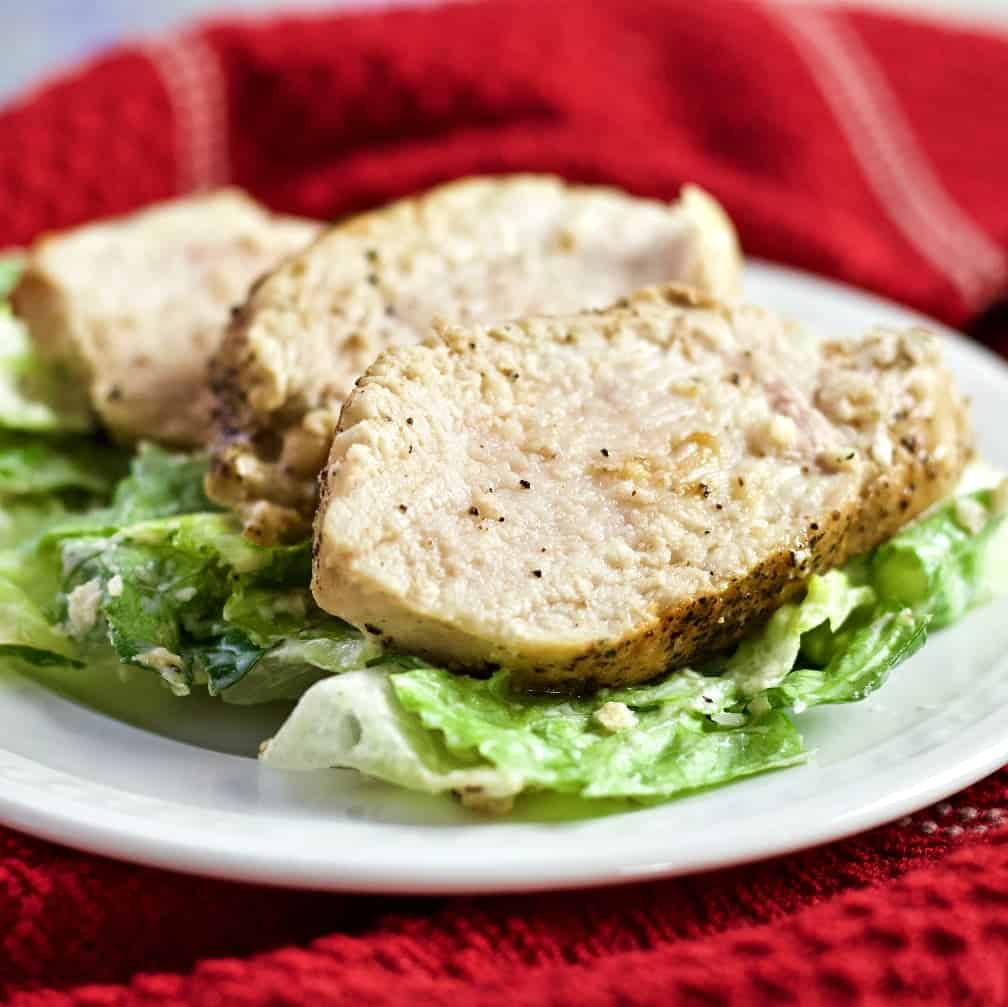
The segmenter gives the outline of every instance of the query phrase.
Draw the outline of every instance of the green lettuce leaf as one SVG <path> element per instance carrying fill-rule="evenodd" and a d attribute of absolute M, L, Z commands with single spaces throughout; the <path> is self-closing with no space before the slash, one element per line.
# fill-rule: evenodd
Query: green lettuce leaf
<path fill-rule="evenodd" d="M 799 761 L 802 756 L 800 738 L 788 718 L 775 713 L 742 723 L 728 713 L 732 692 L 709 687 L 709 677 L 687 672 L 676 676 L 675 691 L 656 703 L 653 690 L 620 689 L 621 700 L 614 700 L 608 690 L 588 699 L 533 698 L 511 692 L 506 671 L 476 683 L 432 668 L 414 670 L 393 676 L 393 689 L 405 709 L 418 715 L 425 727 L 439 731 L 451 752 L 471 756 L 476 753 L 497 768 L 523 778 L 526 786 L 591 796 L 665 797 Z M 604 726 L 608 704 L 620 704 L 632 714 L 629 727 L 611 731 Z"/>
<path fill-rule="evenodd" d="M 278 769 L 307 770 L 335 767 L 349 768 L 410 790 L 429 793 L 453 791 L 478 796 L 487 801 L 508 801 L 525 788 L 525 781 L 478 758 L 466 758 L 451 752 L 438 732 L 428 730 L 417 716 L 407 711 L 396 696 L 390 667 L 381 666 L 351 672 L 319 682 L 307 692 L 279 733 L 264 746 L 261 757 L 266 764 Z"/>
<path fill-rule="evenodd" d="M 20 657 L 34 664 L 81 663 L 78 645 L 65 633 L 56 603 L 60 591 L 62 574 L 58 555 L 40 548 L 40 543 L 51 530 L 72 518 L 67 501 L 59 494 L 30 496 L 0 497 L 0 595 L 3 614 L 0 623 L 0 655 Z"/>
<path fill-rule="evenodd" d="M 882 685 L 889 671 L 923 646 L 930 631 L 949 625 L 1008 588 L 1008 530 L 1001 502 L 1004 490 L 986 489 L 964 494 L 934 508 L 875 551 L 866 563 L 852 564 L 857 580 L 865 576 L 877 602 L 866 609 L 859 606 L 841 628 L 823 623 L 802 638 L 801 652 L 810 662 L 802 663 L 765 697 L 771 705 L 802 710 L 813 705 L 858 701 Z"/>
<path fill-rule="evenodd" d="M 195 475 L 191 459 L 152 450 L 142 452 L 134 461 L 132 475 L 119 485 L 115 500 L 104 507 L 74 510 L 91 497 L 56 492 L 0 497 L 0 576 L 20 590 L 34 606 L 34 621 L 45 620 L 53 627 L 68 625 L 80 642 L 93 642 L 95 634 L 89 631 L 100 621 L 104 607 L 116 613 L 114 641 L 124 650 L 139 649 L 139 641 L 156 636 L 172 625 L 156 592 L 151 590 L 149 556 L 139 556 L 126 540 L 115 539 L 123 516 L 159 514 L 190 504 L 201 487 L 202 471 Z M 102 448 L 95 444 L 92 471 L 112 471 L 118 462 L 101 457 Z M 61 649 L 47 646 L 45 653 L 76 659 L 79 648 L 71 641 Z M 184 580 L 185 571 L 175 571 L 175 579 Z M 52 466 L 42 474 L 52 479 Z"/>
<path fill-rule="evenodd" d="M 6 512 L 6 501 L 15 495 L 32 496 L 70 492 L 80 499 L 105 497 L 125 472 L 125 455 L 122 451 L 84 436 L 94 428 L 83 385 L 59 367 L 34 356 L 25 327 L 13 316 L 4 300 L 16 282 L 22 266 L 19 257 L 0 258 L 0 502 Z"/>
<path fill-rule="evenodd" d="M 53 494 L 65 491 L 77 491 L 100 498 L 109 494 L 126 470 L 126 455 L 120 450 L 85 437 L 47 437 L 0 430 L 0 496 Z"/>
<path fill-rule="evenodd" d="M 977 604 L 985 603 L 991 596 L 992 585 L 984 575 L 990 540 L 998 534 L 1002 522 L 993 513 L 997 490 L 981 490 L 957 498 L 934 509 L 877 550 L 872 559 L 872 576 L 883 602 L 928 612 L 934 628 L 950 625 Z"/>
<path fill-rule="evenodd" d="M 0 306 L 0 428 L 43 434 L 85 434 L 95 430 L 95 422 L 81 382 L 61 365 L 43 360 L 26 347 L 20 337 L 24 329 Z"/>
<path fill-rule="evenodd" d="M 5 574 L 9 567 L 21 567 L 20 557 L 24 551 L 33 549 L 37 538 L 45 532 L 66 521 L 70 513 L 66 503 L 59 495 L 51 494 L 34 495 L 0 496 L 0 575 Z"/>
<path fill-rule="evenodd" d="M 789 708 L 797 712 L 816 705 L 853 702 L 864 698 L 882 685 L 888 672 L 916 652 L 925 642 L 930 618 L 925 614 L 882 608 L 865 625 L 852 629 L 839 640 L 831 659 L 824 668 L 799 667 L 788 674 L 777 687 L 769 690 L 764 697 L 770 706 Z"/>
<path fill-rule="evenodd" d="M 246 547 L 258 553 L 255 565 L 241 545 L 242 574 L 230 564 L 241 532 L 228 516 L 205 512 L 146 521 L 118 529 L 113 533 L 75 535 L 62 538 L 60 552 L 70 624 L 81 639 L 107 638 L 123 662 L 156 669 L 178 694 L 188 693 L 200 669 L 193 663 L 197 648 L 227 634 L 222 614 L 232 590 L 239 585 L 239 578 L 252 579 L 274 564 L 273 550 Z M 74 618 L 74 612 L 81 610 L 81 600 L 92 598 L 99 593 L 98 603 L 86 610 L 88 618 Z M 212 661 L 212 668 L 220 668 L 220 660 Z"/>
<path fill-rule="evenodd" d="M 81 664 L 79 652 L 74 643 L 62 632 L 51 625 L 49 620 L 27 593 L 11 580 L 0 577 L 0 657 L 17 657 L 36 664 Z"/>
<path fill-rule="evenodd" d="M 157 519 L 220 510 L 206 497 L 203 486 L 208 463 L 203 454 L 185 454 L 169 452 L 150 444 L 143 444 L 132 461 L 129 476 L 117 486 L 108 517 L 117 528 Z"/>
<path fill-rule="evenodd" d="M 0 498 L 0 636 L 0 656 L 22 658 L 33 664 L 80 663 L 78 649 L 53 618 L 52 603 L 60 588 L 60 569 L 50 559 L 40 556 L 36 548 L 38 538 L 54 525 L 66 519 L 67 509 L 57 496 Z"/>
<path fill-rule="evenodd" d="M 203 493 L 204 457 L 172 454 L 147 445 L 134 459 L 130 476 L 120 484 L 110 505 L 51 528 L 40 547 L 57 557 L 63 573 L 66 618 L 77 639 L 90 645 L 107 640 L 123 663 L 145 667 L 159 674 L 175 694 L 184 695 L 199 683 L 230 702 L 242 704 L 294 699 L 322 677 L 364 666 L 380 654 L 380 648 L 362 634 L 318 609 L 308 590 L 311 561 L 309 542 L 265 548 L 245 540 L 235 516 L 214 509 Z"/>
<path fill-rule="evenodd" d="M 724 673 L 733 679 L 743 694 L 754 695 L 779 683 L 791 672 L 798 657 L 804 635 L 820 626 L 838 631 L 855 610 L 874 603 L 876 596 L 871 587 L 861 583 L 862 564 L 854 564 L 847 569 L 830 571 L 823 575 L 813 575 L 809 580 L 803 601 L 799 604 L 785 604 L 775 612 L 763 631 L 744 641 L 724 665 Z"/>
<path fill-rule="evenodd" d="M 472 805 L 493 802 L 531 788 L 591 797 L 664 798 L 795 763 L 804 758 L 799 734 L 789 719 L 775 710 L 758 719 L 726 712 L 735 695 L 718 681 L 690 671 L 673 677 L 660 695 L 656 687 L 620 690 L 622 713 L 630 726 L 613 731 L 605 727 L 607 711 L 620 702 L 611 691 L 579 699 L 536 698 L 511 692 L 506 671 L 480 682 L 426 666 L 400 672 L 393 663 L 321 681 L 304 695 L 291 717 L 264 749 L 262 760 L 281 769 L 353 768 L 388 782 L 431 793 L 458 790 Z"/>
<path fill-rule="evenodd" d="M 381 649 L 373 640 L 330 616 L 327 627 L 319 626 L 284 639 L 270 647 L 258 647 L 237 631 L 229 631 L 209 648 L 196 654 L 197 662 L 207 671 L 210 691 L 221 696 L 225 702 L 238 705 L 249 705 L 267 702 L 296 700 L 318 681 L 331 676 L 366 668 L 369 663 L 381 657 Z"/>
<path fill-rule="evenodd" d="M 315 604 L 308 588 L 263 586 L 261 576 L 256 584 L 249 584 L 247 578 L 239 582 L 224 605 L 223 619 L 229 629 L 215 649 L 199 657 L 207 672 L 211 691 L 220 694 L 226 702 L 244 705 L 263 702 L 297 699 L 314 683 L 327 676 L 362 668 L 381 657 L 382 649 L 375 640 L 321 611 Z M 297 582 L 298 575 L 295 571 L 287 582 Z"/>

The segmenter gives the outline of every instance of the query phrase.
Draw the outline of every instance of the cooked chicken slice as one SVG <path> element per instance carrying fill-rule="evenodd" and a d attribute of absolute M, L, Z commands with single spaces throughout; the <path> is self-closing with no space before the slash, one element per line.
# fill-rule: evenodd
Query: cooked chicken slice
<path fill-rule="evenodd" d="M 511 668 L 519 685 L 538 690 L 640 682 L 730 644 L 801 588 L 805 578 L 873 547 L 953 488 L 972 450 L 972 434 L 962 400 L 942 362 L 939 340 L 923 331 L 873 331 L 860 341 L 818 343 L 759 308 L 725 306 L 681 287 L 647 289 L 603 311 L 513 322 L 499 327 L 447 327 L 425 344 L 387 350 L 365 374 L 344 407 L 324 477 L 316 530 L 314 593 L 320 606 L 400 649 L 458 669 Z"/>
<path fill-rule="evenodd" d="M 214 499 L 243 513 L 248 535 L 261 542 L 307 534 L 316 503 L 318 473 L 324 465 L 341 404 L 362 371 L 390 344 L 416 342 L 436 317 L 458 323 L 500 321 L 534 312 L 564 312 L 599 306 L 649 283 L 679 280 L 723 296 L 735 293 L 740 258 L 733 228 L 717 202 L 690 186 L 674 206 L 635 198 L 613 189 L 570 186 L 546 176 L 471 179 L 441 187 L 422 197 L 403 201 L 335 228 L 259 284 L 231 326 L 212 368 L 221 411 L 208 490 Z"/>
<path fill-rule="evenodd" d="M 244 300 L 251 282 L 285 256 L 305 246 L 319 230 L 313 222 L 270 214 L 237 189 L 170 201 L 131 215 L 44 237 L 32 247 L 22 278 L 11 296 L 16 311 L 25 321 L 40 353 L 70 365 L 87 385 L 95 412 L 119 440 L 148 438 L 174 445 L 193 446 L 205 443 L 209 432 L 212 401 L 206 381 L 207 360 L 217 345 L 232 306 Z"/>

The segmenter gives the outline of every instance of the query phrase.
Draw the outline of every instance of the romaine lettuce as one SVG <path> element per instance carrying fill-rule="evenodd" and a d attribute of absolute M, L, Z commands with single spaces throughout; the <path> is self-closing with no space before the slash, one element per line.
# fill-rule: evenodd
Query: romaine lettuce
<path fill-rule="evenodd" d="M 310 545 L 306 542 L 263 549 L 244 538 L 235 516 L 215 510 L 202 491 L 206 460 L 199 456 L 176 455 L 147 445 L 135 458 L 130 476 L 120 484 L 110 505 L 59 524 L 44 536 L 38 550 L 60 562 L 67 623 L 78 642 L 90 644 L 108 641 L 122 662 L 154 670 L 180 696 L 199 684 L 229 701 L 243 704 L 296 698 L 321 677 L 363 666 L 381 653 L 379 647 L 364 636 L 316 607 L 307 586 L 310 578 Z"/>
<path fill-rule="evenodd" d="M 1000 522 L 988 520 L 992 509 L 999 510 L 999 490 L 985 489 L 958 497 L 939 506 L 877 550 L 872 559 L 873 577 L 883 602 L 926 611 L 935 629 L 950 624 L 975 605 L 988 600 L 993 586 L 984 574 L 989 540 L 1000 529 Z"/>
<path fill-rule="evenodd" d="M 60 570 L 48 557 L 41 556 L 36 547 L 39 535 L 66 519 L 67 509 L 57 496 L 0 498 L 0 655 L 20 657 L 34 664 L 80 663 L 77 647 L 53 622 L 53 602 L 60 590 Z"/>
<path fill-rule="evenodd" d="M 0 430 L 0 497 L 49 494 L 74 491 L 96 497 L 106 496 L 125 473 L 127 456 L 121 451 L 85 437 L 54 437 Z"/>
<path fill-rule="evenodd" d="M 410 790 L 431 793 L 453 791 L 491 801 L 508 801 L 525 788 L 525 778 L 497 767 L 478 756 L 470 757 L 450 751 L 440 733 L 426 728 L 419 717 L 405 709 L 394 690 L 392 668 L 383 666 L 349 672 L 320 682 L 307 693 L 279 733 L 265 746 L 263 761 L 280 769 L 307 770 L 343 766 Z"/>
<path fill-rule="evenodd" d="M 79 653 L 72 641 L 63 633 L 53 627 L 44 613 L 26 593 L 11 580 L 0 578 L 0 656 L 21 658 L 31 663 L 44 664 L 81 664 Z"/>

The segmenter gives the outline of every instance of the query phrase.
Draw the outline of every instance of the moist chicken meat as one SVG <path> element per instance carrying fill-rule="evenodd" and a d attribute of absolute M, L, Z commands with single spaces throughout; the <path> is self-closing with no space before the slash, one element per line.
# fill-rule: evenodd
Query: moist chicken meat
<path fill-rule="evenodd" d="M 16 312 L 24 319 L 41 355 L 64 362 L 86 382 L 94 411 L 116 438 L 128 441 L 147 438 L 171 445 L 194 446 L 206 443 L 212 403 L 206 378 L 208 359 L 216 348 L 232 307 L 244 300 L 251 282 L 286 256 L 307 244 L 317 233 L 318 225 L 309 221 L 272 215 L 238 190 L 223 191 L 167 202 L 134 214 L 43 237 L 31 249 L 23 275 L 12 296 Z"/>
<path fill-rule="evenodd" d="M 872 548 L 953 488 L 972 451 L 972 434 L 962 399 L 942 361 L 939 339 L 923 331 L 874 330 L 859 340 L 818 342 L 765 310 L 724 304 L 675 286 L 642 291 L 606 310 L 512 322 L 498 327 L 446 326 L 422 344 L 389 349 L 368 369 L 345 404 L 324 475 L 316 529 L 313 592 L 321 607 L 401 650 L 455 669 L 510 668 L 518 685 L 533 690 L 579 689 L 642 681 L 730 645 L 801 588 L 807 577 Z"/>
<path fill-rule="evenodd" d="M 678 280 L 726 297 L 735 293 L 740 263 L 736 234 L 717 202 L 689 186 L 675 205 L 634 198 L 612 189 L 571 186 L 548 176 L 467 179 L 336 226 L 258 285 L 230 327 L 211 369 L 220 412 L 207 491 L 215 500 L 242 513 L 248 536 L 263 543 L 307 534 L 316 503 L 318 474 L 326 459 L 341 404 L 362 371 L 389 345 L 417 341 L 435 318 L 460 323 L 501 321 L 533 312 L 564 312 L 599 306 L 646 284 Z"/>

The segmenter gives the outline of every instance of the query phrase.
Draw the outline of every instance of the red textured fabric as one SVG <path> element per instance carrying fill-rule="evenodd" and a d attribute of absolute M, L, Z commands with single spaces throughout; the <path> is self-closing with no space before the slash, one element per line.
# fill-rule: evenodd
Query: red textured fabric
<path fill-rule="evenodd" d="M 541 169 L 670 198 L 685 180 L 699 181 L 727 204 L 748 252 L 818 271 L 887 294 L 1008 348 L 1008 310 L 988 310 L 1008 294 L 1008 38 L 876 15 L 744 2 L 503 0 L 487 5 L 220 24 L 110 54 L 0 109 L 0 246 L 24 243 L 38 234 L 195 188 L 235 182 L 283 210 L 334 217 L 466 173 Z M 0 830 L 0 995 L 14 1005 L 367 1005 L 653 1005 L 1008 1003 L 1008 774 L 1001 772 L 950 800 L 890 826 L 802 855 L 698 877 L 589 893 L 462 899 L 385 899 L 276 891 L 190 878 L 112 862 Z"/>

